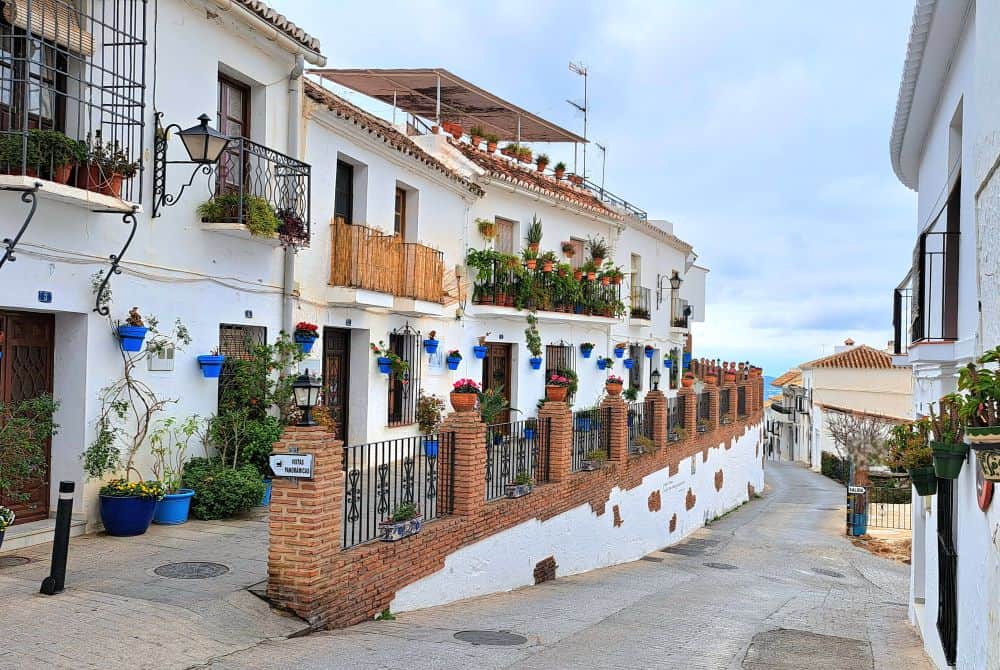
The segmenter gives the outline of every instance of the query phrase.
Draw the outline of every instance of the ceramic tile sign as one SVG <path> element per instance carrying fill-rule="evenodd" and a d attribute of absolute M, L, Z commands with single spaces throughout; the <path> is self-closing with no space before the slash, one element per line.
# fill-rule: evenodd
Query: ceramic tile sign
<path fill-rule="evenodd" d="M 281 454 L 272 454 L 269 458 L 270 466 L 276 477 L 312 479 L 313 475 L 313 454 L 306 454 L 283 453 Z"/>

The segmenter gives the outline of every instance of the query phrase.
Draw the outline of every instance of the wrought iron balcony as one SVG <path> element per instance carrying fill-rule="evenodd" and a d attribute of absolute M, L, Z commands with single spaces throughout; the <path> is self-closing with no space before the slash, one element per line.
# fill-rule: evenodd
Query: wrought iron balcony
<path fill-rule="evenodd" d="M 779 413 L 789 415 L 794 413 L 794 408 L 788 406 L 776 401 L 777 402 L 772 402 L 770 408 Z"/>
<path fill-rule="evenodd" d="M 686 299 L 674 298 L 672 305 L 672 310 L 671 325 L 676 328 L 690 328 L 690 316 L 692 312 L 692 308 Z"/>
<path fill-rule="evenodd" d="M 910 332 L 912 312 L 912 292 L 909 286 L 909 275 L 900 286 L 893 290 L 893 327 L 894 331 L 893 346 L 893 354 L 898 355 L 905 355 L 912 340 Z"/>
<path fill-rule="evenodd" d="M 651 290 L 645 287 L 633 285 L 631 290 L 630 309 L 630 317 L 633 319 L 651 320 Z"/>

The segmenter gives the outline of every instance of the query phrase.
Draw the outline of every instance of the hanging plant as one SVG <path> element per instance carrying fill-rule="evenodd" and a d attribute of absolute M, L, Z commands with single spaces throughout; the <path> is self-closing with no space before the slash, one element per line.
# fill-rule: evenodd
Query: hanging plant
<path fill-rule="evenodd" d="M 436 331 L 433 330 L 428 333 L 428 338 L 423 341 L 423 345 L 427 354 L 432 355 L 436 353 L 440 342 L 436 338 Z"/>
<path fill-rule="evenodd" d="M 376 358 L 379 369 L 382 374 L 391 375 L 393 378 L 402 383 L 408 383 L 409 363 L 401 358 L 401 357 L 386 346 L 383 341 L 379 341 L 377 345 L 373 343 L 370 344 L 371 351 Z"/>
<path fill-rule="evenodd" d="M 488 219 L 477 218 L 475 221 L 476 222 L 478 231 L 483 238 L 490 240 L 496 239 L 497 231 L 497 226 L 496 222 Z"/>

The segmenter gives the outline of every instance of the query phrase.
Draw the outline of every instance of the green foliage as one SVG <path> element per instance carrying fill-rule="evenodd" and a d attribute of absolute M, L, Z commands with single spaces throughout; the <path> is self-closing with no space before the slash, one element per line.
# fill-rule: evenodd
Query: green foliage
<path fill-rule="evenodd" d="M 243 213 L 242 222 L 252 235 L 260 237 L 274 237 L 277 233 L 281 222 L 267 200 L 259 196 L 243 194 Z M 197 212 L 203 221 L 212 222 L 237 221 L 240 217 L 240 195 L 235 193 L 229 193 L 216 196 L 198 207 Z"/>
<path fill-rule="evenodd" d="M 894 469 L 913 469 L 932 465 L 932 451 L 928 443 L 929 423 L 927 419 L 922 419 L 914 422 L 899 424 L 892 428 L 886 444 L 888 451 L 887 463 Z"/>
<path fill-rule="evenodd" d="M 418 509 L 414 503 L 402 503 L 395 508 L 390 518 L 392 522 L 399 522 L 408 521 L 415 518 L 419 515 Z"/>
<path fill-rule="evenodd" d="M 554 171 L 559 172 L 564 172 L 567 168 L 565 162 L 560 161 L 556 163 L 554 167 Z"/>
<path fill-rule="evenodd" d="M 846 485 L 849 479 L 849 462 L 831 453 L 823 451 L 821 455 L 821 473 L 830 478 L 838 481 Z"/>
<path fill-rule="evenodd" d="M 45 473 L 46 464 L 45 448 L 48 441 L 57 431 L 58 425 L 54 423 L 53 416 L 59 405 L 50 395 L 44 394 L 33 399 L 4 402 L 0 401 L 0 499 L 19 501 L 25 500 L 29 497 L 24 490 Z"/>
<path fill-rule="evenodd" d="M 960 371 L 958 387 L 961 395 L 945 396 L 958 403 L 961 417 L 966 425 L 977 427 L 1000 426 L 1000 372 L 995 368 L 995 364 L 1000 362 L 1000 346 L 984 353 L 977 361 L 978 365 L 970 363 Z"/>
<path fill-rule="evenodd" d="M 584 459 L 590 461 L 594 461 L 600 463 L 602 463 L 607 460 L 607 454 L 605 450 L 599 449 L 589 451 L 584 455 Z"/>
<path fill-rule="evenodd" d="M 630 386 L 623 391 L 622 395 L 624 399 L 630 402 L 634 402 L 638 396 L 638 388 Z"/>
<path fill-rule="evenodd" d="M 528 243 L 531 244 L 540 244 L 543 234 L 542 221 L 535 215 L 533 215 L 531 223 L 528 225 L 525 236 Z M 539 161 L 543 156 L 548 161 L 548 157 L 543 154 L 539 156 Z"/>
<path fill-rule="evenodd" d="M 192 440 L 202 435 L 203 422 L 197 414 L 181 420 L 171 417 L 155 423 L 149 434 L 150 449 L 155 461 L 152 471 L 157 480 L 161 481 L 168 492 L 173 492 L 180 488 L 186 456 Z"/>
<path fill-rule="evenodd" d="M 370 349 L 375 357 L 388 359 L 391 372 L 393 377 L 398 381 L 403 382 L 408 382 L 407 378 L 410 368 L 410 364 L 385 345 L 384 341 L 379 341 L 377 345 L 373 343 L 370 344 Z"/>
<path fill-rule="evenodd" d="M 388 607 L 381 611 L 375 618 L 376 621 L 391 621 L 396 619 L 396 616 L 392 613 Z"/>
<path fill-rule="evenodd" d="M 938 411 L 935 412 L 934 403 L 929 404 L 930 423 L 934 436 L 934 440 L 951 444 L 959 444 L 963 442 L 964 436 L 965 423 L 973 417 L 975 410 L 968 409 L 968 405 L 975 404 L 978 408 L 978 403 L 974 400 L 968 402 L 961 396 L 957 394 L 950 394 L 941 398 L 938 404 Z"/>
<path fill-rule="evenodd" d="M 99 131 L 92 137 L 88 134 L 86 142 L 87 154 L 87 163 L 98 167 L 106 178 L 113 174 L 117 174 L 127 179 L 134 177 L 140 165 L 138 161 L 132 161 L 129 156 L 127 148 L 121 147 L 116 140 L 103 143 Z"/>
<path fill-rule="evenodd" d="M 528 314 L 527 319 L 528 326 L 525 330 L 526 346 L 533 357 L 540 357 L 543 351 L 541 338 L 537 326 L 537 317 L 533 314 Z"/>
<path fill-rule="evenodd" d="M 598 236 L 588 237 L 587 244 L 587 248 L 591 256 L 591 259 L 605 259 L 609 257 L 610 247 L 604 237 L 597 235 Z M 594 269 L 597 269 L 595 265 Z"/>
<path fill-rule="evenodd" d="M 529 473 L 529 472 L 522 470 L 517 473 L 513 483 L 517 485 L 529 485 L 533 483 L 533 479 Z"/>
<path fill-rule="evenodd" d="M 425 395 L 421 388 L 418 397 L 415 416 L 420 432 L 425 435 L 435 433 L 439 430 L 440 426 L 446 406 L 442 399 L 434 395 Z"/>
<path fill-rule="evenodd" d="M 23 157 L 27 168 L 38 169 L 41 177 L 49 179 L 53 177 L 51 170 L 67 164 L 84 162 L 87 158 L 87 145 L 71 138 L 58 131 L 33 129 L 27 131 L 27 136 L 16 132 L 0 134 L 0 166 L 9 169 L 19 169 Z"/>
<path fill-rule="evenodd" d="M 567 379 L 567 396 L 570 398 L 574 397 L 578 389 L 579 377 L 575 370 L 568 368 L 557 368 L 555 371 L 556 374 Z"/>
<path fill-rule="evenodd" d="M 194 490 L 195 494 L 191 506 L 191 514 L 197 519 L 224 519 L 246 511 L 259 503 L 264 494 L 265 486 L 258 471 L 252 465 L 246 464 L 233 469 L 219 459 L 193 458 L 186 465 L 183 476 L 183 486 Z"/>
<path fill-rule="evenodd" d="M 503 389 L 500 385 L 486 390 L 479 395 L 480 415 L 483 422 L 488 425 L 494 424 L 499 416 L 509 409 L 509 404 L 503 393 Z"/>

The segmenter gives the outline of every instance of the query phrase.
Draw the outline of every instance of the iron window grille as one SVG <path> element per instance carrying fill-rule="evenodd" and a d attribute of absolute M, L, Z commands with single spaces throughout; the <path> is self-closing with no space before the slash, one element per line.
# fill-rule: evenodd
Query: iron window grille
<path fill-rule="evenodd" d="M 632 362 L 632 367 L 629 371 L 629 388 L 641 390 L 642 386 L 642 376 L 644 353 L 644 346 L 636 344 L 630 344 L 629 349 L 628 357 Z"/>
<path fill-rule="evenodd" d="M 218 384 L 218 401 L 221 406 L 224 397 L 234 378 L 238 361 L 247 361 L 253 359 L 253 351 L 256 347 L 265 345 L 267 340 L 267 331 L 265 327 L 260 326 L 233 324 L 219 324 L 219 354 L 225 356 Z"/>
<path fill-rule="evenodd" d="M 420 386 L 422 357 L 420 353 L 422 344 L 419 331 L 414 330 L 407 324 L 403 328 L 392 331 L 389 337 L 389 350 L 409 366 L 401 376 L 390 372 L 388 387 L 388 409 L 387 422 L 389 426 L 401 426 L 415 423 L 416 404 Z"/>
<path fill-rule="evenodd" d="M 650 320 L 651 316 L 651 290 L 647 287 L 633 285 L 631 289 L 630 302 L 630 318 L 635 319 Z"/>
<path fill-rule="evenodd" d="M 719 401 L 720 409 L 719 407 L 720 418 L 727 417 L 730 413 L 730 393 L 728 388 L 721 388 L 719 396 Z"/>
<path fill-rule="evenodd" d="M 121 199 L 138 203 L 142 197 L 141 160 L 144 148 L 146 19 L 147 1 L 87 2 L 72 0 L 4 0 L 0 22 L 0 169 L 3 173 L 64 181 L 96 190 L 111 187 L 111 163 L 79 165 L 74 181 L 72 162 L 66 163 L 66 144 L 36 133 L 40 131 L 56 131 L 72 141 L 96 147 L 99 142 L 109 152 L 122 151 L 121 164 L 140 162 L 136 176 L 123 179 Z"/>
<path fill-rule="evenodd" d="M 560 343 L 547 345 L 545 349 L 545 377 L 546 381 L 552 374 L 563 374 L 568 371 L 576 375 L 576 363 L 575 346 L 561 341 Z"/>

